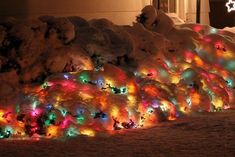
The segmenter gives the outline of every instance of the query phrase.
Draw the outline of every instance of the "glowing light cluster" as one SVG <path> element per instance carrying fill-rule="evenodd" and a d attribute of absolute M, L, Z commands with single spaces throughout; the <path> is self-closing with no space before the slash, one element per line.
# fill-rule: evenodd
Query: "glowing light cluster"
<path fill-rule="evenodd" d="M 178 117 L 193 112 L 213 112 L 228 109 L 230 104 L 235 104 L 235 88 L 234 84 L 235 74 L 235 59 L 234 48 L 230 42 L 214 36 L 218 30 L 212 29 L 209 35 L 205 35 L 201 39 L 197 41 L 198 46 L 197 49 L 187 49 L 181 50 L 179 54 L 172 55 L 168 52 L 162 52 L 163 55 L 157 59 L 155 57 L 149 58 L 148 62 L 141 64 L 132 72 L 124 70 L 113 65 L 107 64 L 100 70 L 83 71 L 74 73 L 65 73 L 53 75 L 46 79 L 42 85 L 28 86 L 22 87 L 21 94 L 24 98 L 15 104 L 11 104 L 12 108 L 0 108 L 0 138 L 4 139 L 10 137 L 14 138 L 35 137 L 55 138 L 62 137 L 74 137 L 80 135 L 95 136 L 97 132 L 106 131 L 131 129 L 152 126 L 160 121 L 169 120 L 174 120 Z M 196 25 L 193 29 L 198 32 L 202 30 L 201 25 Z"/>

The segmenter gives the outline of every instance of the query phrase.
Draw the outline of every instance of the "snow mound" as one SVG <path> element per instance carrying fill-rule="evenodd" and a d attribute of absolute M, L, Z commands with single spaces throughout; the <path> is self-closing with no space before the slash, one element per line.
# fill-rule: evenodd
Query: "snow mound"
<path fill-rule="evenodd" d="M 151 126 L 161 121 L 174 120 L 179 116 L 196 112 L 209 112 L 222 111 L 231 107 L 235 104 L 235 53 L 235 34 L 225 30 L 219 30 L 206 25 L 192 24 L 186 24 L 175 26 L 170 18 L 164 13 L 148 5 L 137 18 L 137 22 L 130 26 L 118 26 L 106 19 L 95 19 L 88 21 L 79 17 L 63 17 L 59 18 L 48 16 L 44 16 L 34 20 L 26 21 L 11 20 L 0 23 L 0 80 L 2 84 L 0 88 L 0 138 L 37 136 L 49 138 L 55 138 L 63 136 L 72 136 L 83 135 L 94 136 L 96 132 L 105 131 L 146 127 Z"/>

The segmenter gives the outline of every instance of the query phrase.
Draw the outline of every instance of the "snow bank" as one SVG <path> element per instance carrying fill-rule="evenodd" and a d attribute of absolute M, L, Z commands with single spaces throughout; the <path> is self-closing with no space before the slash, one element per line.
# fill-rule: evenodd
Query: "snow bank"
<path fill-rule="evenodd" d="M 53 138 L 60 136 L 76 136 L 80 134 L 94 136 L 96 132 L 103 131 L 137 128 L 151 126 L 160 121 L 173 120 L 182 115 L 194 112 L 209 112 L 220 111 L 234 106 L 235 98 L 234 72 L 235 68 L 235 34 L 224 30 L 219 30 L 206 25 L 192 24 L 186 24 L 175 26 L 170 18 L 161 11 L 156 11 L 152 6 L 146 6 L 137 18 L 137 22 L 130 26 L 119 26 L 114 24 L 106 19 L 96 19 L 88 21 L 79 17 L 57 18 L 48 16 L 44 16 L 34 20 L 26 21 L 11 20 L 0 23 L 0 78 L 2 85 L 0 89 L 0 138 L 34 136 Z"/>

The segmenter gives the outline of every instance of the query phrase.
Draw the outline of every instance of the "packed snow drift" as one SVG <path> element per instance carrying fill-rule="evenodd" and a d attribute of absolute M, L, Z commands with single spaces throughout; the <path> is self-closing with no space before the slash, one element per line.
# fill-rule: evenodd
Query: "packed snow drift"
<path fill-rule="evenodd" d="M 171 19 L 161 11 L 157 11 L 151 6 L 146 6 L 137 18 L 137 22 L 130 26 L 118 26 L 105 19 L 96 19 L 88 21 L 79 17 L 63 17 L 57 18 L 49 16 L 44 16 L 34 20 L 20 21 L 11 18 L 0 23 L 0 138 L 19 138 L 38 137 L 53 138 L 82 135 L 94 136 L 98 132 L 107 132 L 115 130 L 149 127 L 159 122 L 167 120 L 174 120 L 178 117 L 195 112 L 215 112 L 234 107 L 235 99 L 235 87 L 234 83 L 235 75 L 235 34 L 224 30 L 220 30 L 209 26 L 197 24 L 186 24 L 175 26 Z"/>

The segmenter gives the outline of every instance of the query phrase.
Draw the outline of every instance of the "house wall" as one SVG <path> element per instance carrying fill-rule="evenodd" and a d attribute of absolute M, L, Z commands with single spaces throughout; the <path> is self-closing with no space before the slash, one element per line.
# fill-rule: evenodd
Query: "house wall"
<path fill-rule="evenodd" d="M 0 18 L 3 19 L 7 17 L 7 16 L 11 16 L 22 19 L 29 18 L 35 18 L 39 16 L 45 15 L 60 16 L 79 16 L 83 17 L 87 19 L 98 18 L 106 18 L 112 21 L 117 24 L 131 24 L 144 6 L 150 4 L 150 0 L 0 0 Z"/>
<path fill-rule="evenodd" d="M 176 4 L 176 10 L 175 15 L 173 14 L 171 13 L 174 12 L 175 11 L 169 11 L 171 12 L 169 15 L 173 17 L 178 16 L 176 17 L 180 18 L 182 22 L 183 21 L 187 23 L 196 23 L 196 6 L 197 0 L 175 0 Z M 200 14 L 201 14 L 200 18 L 200 22 L 201 24 L 205 24 L 209 25 L 210 23 L 209 15 L 210 9 L 209 0 L 201 0 L 201 10 Z M 155 6 L 157 9 L 157 4 L 158 0 L 153 0 Z M 160 2 L 166 1 L 170 2 L 174 2 L 171 0 L 160 0 Z M 174 3 L 170 4 L 173 5 L 174 5 Z"/>

